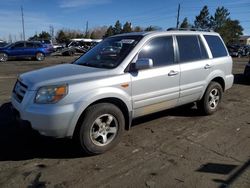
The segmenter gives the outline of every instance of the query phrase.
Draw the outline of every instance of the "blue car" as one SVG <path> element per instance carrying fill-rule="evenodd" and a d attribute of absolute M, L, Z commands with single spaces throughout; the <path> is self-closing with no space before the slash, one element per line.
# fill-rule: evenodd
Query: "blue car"
<path fill-rule="evenodd" d="M 47 48 L 47 46 L 39 42 L 21 41 L 0 48 L 0 62 L 4 62 L 12 58 L 34 58 L 39 61 L 41 61 L 45 59 L 45 56 L 48 56 L 51 52 L 51 50 Z"/>

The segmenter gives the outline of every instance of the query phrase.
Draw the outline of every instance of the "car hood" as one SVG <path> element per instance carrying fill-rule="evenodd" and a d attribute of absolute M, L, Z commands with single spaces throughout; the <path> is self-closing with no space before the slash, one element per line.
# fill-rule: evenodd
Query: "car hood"
<path fill-rule="evenodd" d="M 19 80 L 25 84 L 27 85 L 29 90 L 37 90 L 39 87 L 48 85 L 69 84 L 80 82 L 87 81 L 95 80 L 106 76 L 110 74 L 110 70 L 97 68 L 89 67 L 73 64 L 64 64 L 62 65 L 58 65 L 41 69 L 25 73 L 21 75 L 20 74 Z"/>
<path fill-rule="evenodd" d="M 1 48 L 0 46 L 0 50 L 6 50 L 8 48 L 4 46 L 2 46 Z"/>

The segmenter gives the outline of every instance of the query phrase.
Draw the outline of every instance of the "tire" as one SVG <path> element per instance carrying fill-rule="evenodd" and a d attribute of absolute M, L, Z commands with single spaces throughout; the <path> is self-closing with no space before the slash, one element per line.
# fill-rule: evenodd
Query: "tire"
<path fill-rule="evenodd" d="M 0 53 L 0 62 L 4 62 L 8 61 L 8 55 L 5 53 Z"/>
<path fill-rule="evenodd" d="M 37 61 L 43 61 L 45 59 L 45 55 L 41 52 L 36 53 L 36 56 L 35 57 Z"/>
<path fill-rule="evenodd" d="M 118 144 L 121 138 L 122 133 L 125 127 L 125 121 L 124 116 L 120 109 L 116 106 L 112 104 L 108 103 L 99 103 L 91 106 L 87 109 L 82 122 L 80 122 L 80 127 L 76 134 L 76 139 L 79 144 L 85 153 L 90 154 L 100 154 L 105 152 L 111 149 Z"/>
<path fill-rule="evenodd" d="M 214 82 L 212 81 L 208 86 L 202 99 L 197 104 L 199 109 L 206 115 L 210 115 L 217 111 L 219 104 L 221 101 L 223 93 L 223 90 L 221 86 L 218 82 Z"/>

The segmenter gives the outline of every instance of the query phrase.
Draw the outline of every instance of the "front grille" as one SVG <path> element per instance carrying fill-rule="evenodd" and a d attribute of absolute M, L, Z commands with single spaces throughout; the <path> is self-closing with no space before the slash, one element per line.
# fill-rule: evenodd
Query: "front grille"
<path fill-rule="evenodd" d="M 20 103 L 21 103 L 25 95 L 28 88 L 27 86 L 18 80 L 17 81 L 14 88 L 13 92 L 16 100 Z"/>

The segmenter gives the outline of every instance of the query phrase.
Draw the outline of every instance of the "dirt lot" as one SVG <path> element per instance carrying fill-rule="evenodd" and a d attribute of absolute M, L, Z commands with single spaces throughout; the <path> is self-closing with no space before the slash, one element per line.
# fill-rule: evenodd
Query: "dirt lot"
<path fill-rule="evenodd" d="M 234 63 L 235 84 L 232 89 L 228 90 L 224 95 L 223 101 L 218 112 L 211 116 L 203 116 L 194 108 L 183 107 L 169 110 L 134 120 L 132 129 L 124 134 L 122 141 L 116 148 L 102 155 L 96 156 L 85 156 L 79 152 L 69 140 L 48 138 L 18 130 L 10 112 L 10 94 L 16 79 L 17 74 L 39 68 L 72 61 L 75 57 L 49 57 L 44 62 L 26 61 L 10 61 L 4 64 L 0 64 L 0 187 L 129 187 L 183 187 L 198 188 L 225 187 L 250 188 L 250 82 L 246 81 L 242 75 L 247 59 L 240 60 L 236 59 Z"/>

